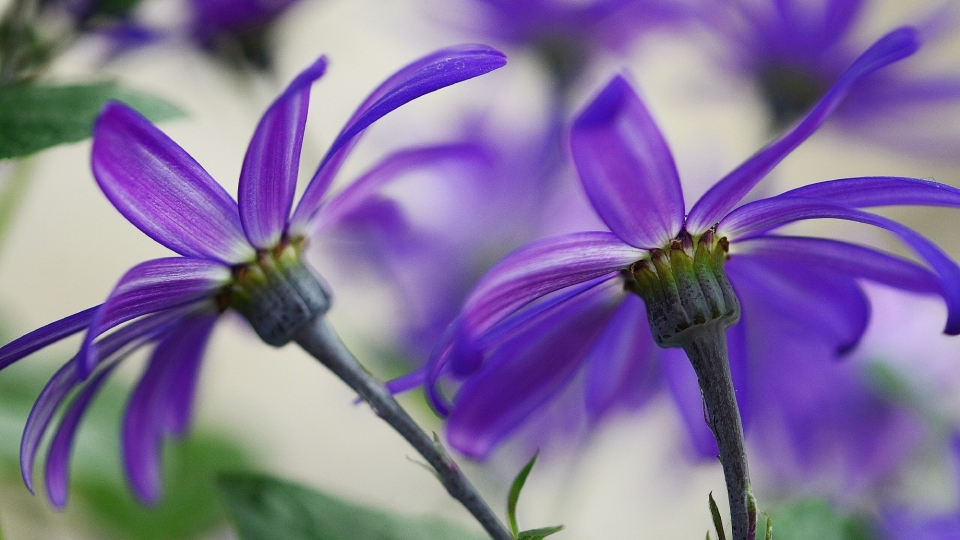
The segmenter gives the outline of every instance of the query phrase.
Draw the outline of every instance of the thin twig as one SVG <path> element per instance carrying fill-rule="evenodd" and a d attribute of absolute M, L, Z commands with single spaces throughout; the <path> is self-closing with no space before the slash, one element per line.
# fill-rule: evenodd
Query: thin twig
<path fill-rule="evenodd" d="M 411 444 L 437 473 L 447 491 L 473 515 L 494 540 L 514 540 L 511 534 L 437 442 L 427 435 L 398 404 L 388 390 L 362 367 L 322 316 L 317 316 L 309 324 L 302 325 L 293 338 L 303 349 L 316 358 L 362 397 L 375 412 Z"/>

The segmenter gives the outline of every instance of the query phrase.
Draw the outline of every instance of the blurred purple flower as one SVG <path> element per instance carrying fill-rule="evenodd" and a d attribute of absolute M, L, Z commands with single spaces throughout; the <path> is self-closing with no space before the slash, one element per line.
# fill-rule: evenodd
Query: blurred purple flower
<path fill-rule="evenodd" d="M 792 324 L 810 329 L 833 357 L 855 348 L 869 317 L 869 307 L 856 281 L 865 278 L 916 293 L 943 295 L 949 309 L 946 332 L 960 334 L 960 268 L 935 245 L 907 227 L 859 208 L 903 204 L 960 206 L 960 190 L 923 180 L 886 177 L 852 178 L 819 183 L 739 206 L 741 199 L 783 158 L 816 131 L 861 78 L 916 51 L 916 31 L 904 27 L 885 36 L 856 60 L 799 124 L 718 182 L 687 212 L 670 150 L 643 104 L 623 77 L 616 77 L 577 118 L 571 132 L 571 148 L 586 194 L 611 232 L 584 232 L 539 241 L 513 253 L 488 272 L 467 300 L 461 314 L 423 372 L 431 400 L 440 413 L 449 414 L 448 437 L 454 448 L 482 459 L 507 435 L 572 382 L 582 382 L 586 409 L 595 420 L 619 406 L 644 402 L 655 387 L 656 357 L 671 351 L 656 351 L 643 299 L 627 291 L 642 270 L 702 251 L 726 272 L 742 303 L 743 320 L 728 332 L 731 368 L 736 386 L 743 389 L 747 363 L 775 358 L 750 359 L 752 334 L 775 337 L 785 329 L 767 325 L 764 312 L 783 313 Z M 780 227 L 803 219 L 830 218 L 866 223 L 891 231 L 915 251 L 927 266 L 856 244 L 833 240 L 771 234 Z M 442 374 L 465 380 L 451 408 L 435 385 Z M 749 417 L 748 393 L 737 392 L 744 415 Z"/>
<path fill-rule="evenodd" d="M 719 63 L 738 75 L 755 83 L 767 107 L 772 127 L 778 131 L 788 127 L 810 109 L 840 76 L 861 48 L 857 39 L 864 12 L 871 3 L 867 0 L 825 0 L 812 2 L 797 0 L 762 0 L 758 2 L 711 0 L 700 4 L 700 20 L 722 40 Z M 960 142 L 960 135 L 944 138 L 950 124 L 942 118 L 944 113 L 960 114 L 960 74 L 921 74 L 902 65 L 871 75 L 850 89 L 850 97 L 837 109 L 833 122 L 847 132 L 905 150 L 955 154 Z M 956 10 L 945 7 L 919 25 L 925 39 L 936 38 L 956 29 Z"/>
<path fill-rule="evenodd" d="M 269 31 L 275 20 L 300 0 L 190 0 L 191 13 L 190 34 L 197 44 L 203 48 L 225 58 L 245 61 L 256 68 L 267 69 L 272 65 L 269 43 Z"/>
<path fill-rule="evenodd" d="M 56 507 L 66 503 L 69 456 L 75 430 L 88 405 L 109 374 L 131 351 L 150 343 L 157 343 L 146 369 L 131 396 L 122 425 L 124 467 L 136 495 L 146 503 L 156 502 L 160 495 L 160 444 L 165 437 L 182 435 L 188 426 L 201 358 L 212 328 L 224 310 L 258 304 L 257 291 L 275 286 L 274 277 L 296 288 L 291 272 L 308 271 L 299 260 L 309 232 L 324 229 L 381 186 L 382 175 L 369 174 L 336 197 L 325 198 L 328 187 L 363 130 L 394 109 L 425 94 L 494 70 L 505 64 L 504 54 L 482 45 L 463 45 L 436 51 L 393 74 L 364 101 L 334 140 L 291 215 L 311 85 L 325 72 L 326 60 L 322 57 L 298 75 L 262 117 L 250 143 L 240 175 L 237 203 L 180 147 L 134 110 L 118 103 L 107 104 L 94 128 L 92 171 L 105 195 L 132 224 L 182 257 L 156 259 L 139 264 L 126 273 L 104 303 L 31 332 L 0 349 L 0 369 L 41 348 L 79 332 L 87 331 L 80 352 L 55 374 L 40 395 L 28 419 L 21 445 L 21 466 L 25 484 L 33 491 L 33 465 L 41 441 L 59 407 L 65 410 L 51 443 L 46 463 L 47 494 Z M 71 391 L 76 397 L 64 406 Z M 258 306 L 270 316 L 270 307 Z"/>
<path fill-rule="evenodd" d="M 887 508 L 881 517 L 881 525 L 885 540 L 960 540 L 960 509 L 953 512 L 939 514 L 928 512 L 920 512 L 909 510 L 905 508 Z M 960 491 L 960 434 L 954 434 L 950 445 L 956 486 Z"/>
<path fill-rule="evenodd" d="M 573 2 L 566 0 L 471 0 L 477 11 L 463 7 L 462 14 L 471 17 L 469 21 L 484 38 L 494 40 L 508 47 L 523 48 L 533 50 L 550 73 L 556 85 L 564 88 L 573 82 L 593 55 L 600 50 L 607 49 L 624 52 L 635 39 L 651 30 L 684 21 L 689 12 L 677 0 L 589 0 L 585 2 Z"/>

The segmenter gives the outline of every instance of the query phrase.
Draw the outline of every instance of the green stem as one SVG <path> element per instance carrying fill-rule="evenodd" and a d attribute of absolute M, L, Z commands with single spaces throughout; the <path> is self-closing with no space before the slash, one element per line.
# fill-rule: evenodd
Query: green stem
<path fill-rule="evenodd" d="M 413 446 L 435 471 L 449 494 L 460 502 L 478 521 L 494 540 L 513 540 L 513 536 L 481 497 L 468 480 L 435 440 L 428 436 L 399 405 L 388 390 L 362 367 L 321 314 L 310 322 L 300 327 L 294 336 L 296 343 L 322 363 L 362 397 L 376 413 Z"/>
<path fill-rule="evenodd" d="M 752 527 L 748 507 L 749 476 L 743 438 L 742 425 L 729 366 L 725 328 L 720 325 L 712 324 L 703 326 L 683 340 L 683 348 L 694 367 L 708 415 L 710 427 L 717 441 L 726 483 L 730 509 L 733 540 L 751 540 Z"/>

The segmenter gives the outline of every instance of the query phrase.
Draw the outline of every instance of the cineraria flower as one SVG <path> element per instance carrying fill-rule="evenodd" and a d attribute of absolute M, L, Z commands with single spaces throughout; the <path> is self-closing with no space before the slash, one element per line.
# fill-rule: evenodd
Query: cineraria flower
<path fill-rule="evenodd" d="M 774 1 L 764 0 L 757 2 L 712 0 L 700 4 L 702 22 L 724 42 L 720 63 L 738 75 L 755 83 L 766 105 L 772 127 L 778 131 L 787 127 L 809 110 L 839 77 L 861 48 L 855 36 L 869 2 L 865 0 Z M 837 110 L 834 122 L 845 131 L 903 149 L 943 154 L 946 149 L 955 154 L 958 142 L 955 138 L 944 142 L 943 129 L 930 130 L 933 125 L 947 126 L 941 120 L 943 112 L 960 108 L 960 74 L 921 74 L 899 66 L 873 75 L 851 89 L 851 97 Z M 941 20 L 924 24 L 925 38 L 937 37 L 936 33 L 943 33 L 944 20 L 956 14 L 942 10 L 934 15 Z"/>
<path fill-rule="evenodd" d="M 247 151 L 240 175 L 237 203 L 185 151 L 135 111 L 119 103 L 108 104 L 94 126 L 92 171 L 105 195 L 128 220 L 150 237 L 182 256 L 141 262 L 125 274 L 103 304 L 78 313 L 27 334 L 0 349 L 0 369 L 35 351 L 78 332 L 87 331 L 80 351 L 49 380 L 27 420 L 21 446 L 21 466 L 25 484 L 33 491 L 32 468 L 41 441 L 58 409 L 65 410 L 54 434 L 46 460 L 46 486 L 53 505 L 65 505 L 70 449 L 77 426 L 93 396 L 115 367 L 132 351 L 151 342 L 157 345 L 126 409 L 122 430 L 123 459 L 132 488 L 143 502 L 154 502 L 160 497 L 160 451 L 163 438 L 182 435 L 188 426 L 202 354 L 216 320 L 229 307 L 243 314 L 267 343 L 278 346 L 288 342 L 298 327 L 328 309 L 329 296 L 300 259 L 310 231 L 327 227 L 382 184 L 382 175 L 371 173 L 335 198 L 324 198 L 328 187 L 362 131 L 387 113 L 419 96 L 502 67 L 506 58 L 497 51 L 481 45 L 464 45 L 436 51 L 395 73 L 362 103 L 328 150 L 291 215 L 311 85 L 326 70 L 323 56 L 297 76 L 261 118 Z"/>
<path fill-rule="evenodd" d="M 565 88 L 574 82 L 594 53 L 601 48 L 624 50 L 635 37 L 653 28 L 682 20 L 684 14 L 677 2 L 666 0 L 589 0 L 585 2 L 573 2 L 565 0 L 472 0 L 479 12 L 475 14 L 466 9 L 462 11 L 473 18 L 468 22 L 479 26 L 478 30 L 488 39 L 497 40 L 505 45 L 533 50 L 550 73 L 556 86 Z"/>
<path fill-rule="evenodd" d="M 643 104 L 623 77 L 616 77 L 578 117 L 571 132 L 571 146 L 583 186 L 596 211 L 612 232 L 584 232 L 538 241 L 510 255 L 490 270 L 467 300 L 460 316 L 427 368 L 429 394 L 438 411 L 449 414 L 448 437 L 453 447 L 480 459 L 536 409 L 582 373 L 587 408 L 599 416 L 625 395 L 635 394 L 655 342 L 667 346 L 678 331 L 721 317 L 730 317 L 740 303 L 746 319 L 730 331 L 730 362 L 735 376 L 745 364 L 748 345 L 746 338 L 754 298 L 814 330 L 838 353 L 852 349 L 862 333 L 870 312 L 856 279 L 868 279 L 913 292 L 943 295 L 949 310 L 947 333 L 960 333 L 960 269 L 933 243 L 905 226 L 859 208 L 899 204 L 957 205 L 960 191 L 940 184 L 909 178 L 871 177 L 836 180 L 807 186 L 773 197 L 737 206 L 742 197 L 778 163 L 821 125 L 860 78 L 917 50 L 916 32 L 905 27 L 886 36 L 864 53 L 796 127 L 725 176 L 687 212 L 670 150 Z M 773 234 L 776 229 L 793 222 L 818 217 L 864 222 L 893 232 L 921 257 L 927 266 L 860 245 L 834 240 Z M 434 385 L 443 373 L 468 380 L 458 392 L 452 411 Z M 761 329 L 765 321 L 759 319 L 756 331 L 774 335 L 782 329 Z"/>

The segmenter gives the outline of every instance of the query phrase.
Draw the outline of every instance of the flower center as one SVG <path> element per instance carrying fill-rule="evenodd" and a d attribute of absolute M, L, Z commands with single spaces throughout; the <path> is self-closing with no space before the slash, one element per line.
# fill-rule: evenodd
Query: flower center
<path fill-rule="evenodd" d="M 246 318 L 263 341 L 274 346 L 281 346 L 289 342 L 300 327 L 326 312 L 330 306 L 330 294 L 301 260 L 302 242 L 293 243 L 284 240 L 277 247 L 267 251 L 258 252 L 257 259 L 253 262 L 233 268 L 234 280 L 221 298 L 221 307 L 233 307 Z"/>
<path fill-rule="evenodd" d="M 660 347 L 681 347 L 703 328 L 718 325 L 724 329 L 734 325 L 740 318 L 740 304 L 722 267 L 728 258 L 729 243 L 725 237 L 717 238 L 712 228 L 695 240 L 684 230 L 663 249 L 651 249 L 649 258 L 639 260 L 621 271 L 626 281 L 625 288 L 643 297 L 654 339 Z"/>

